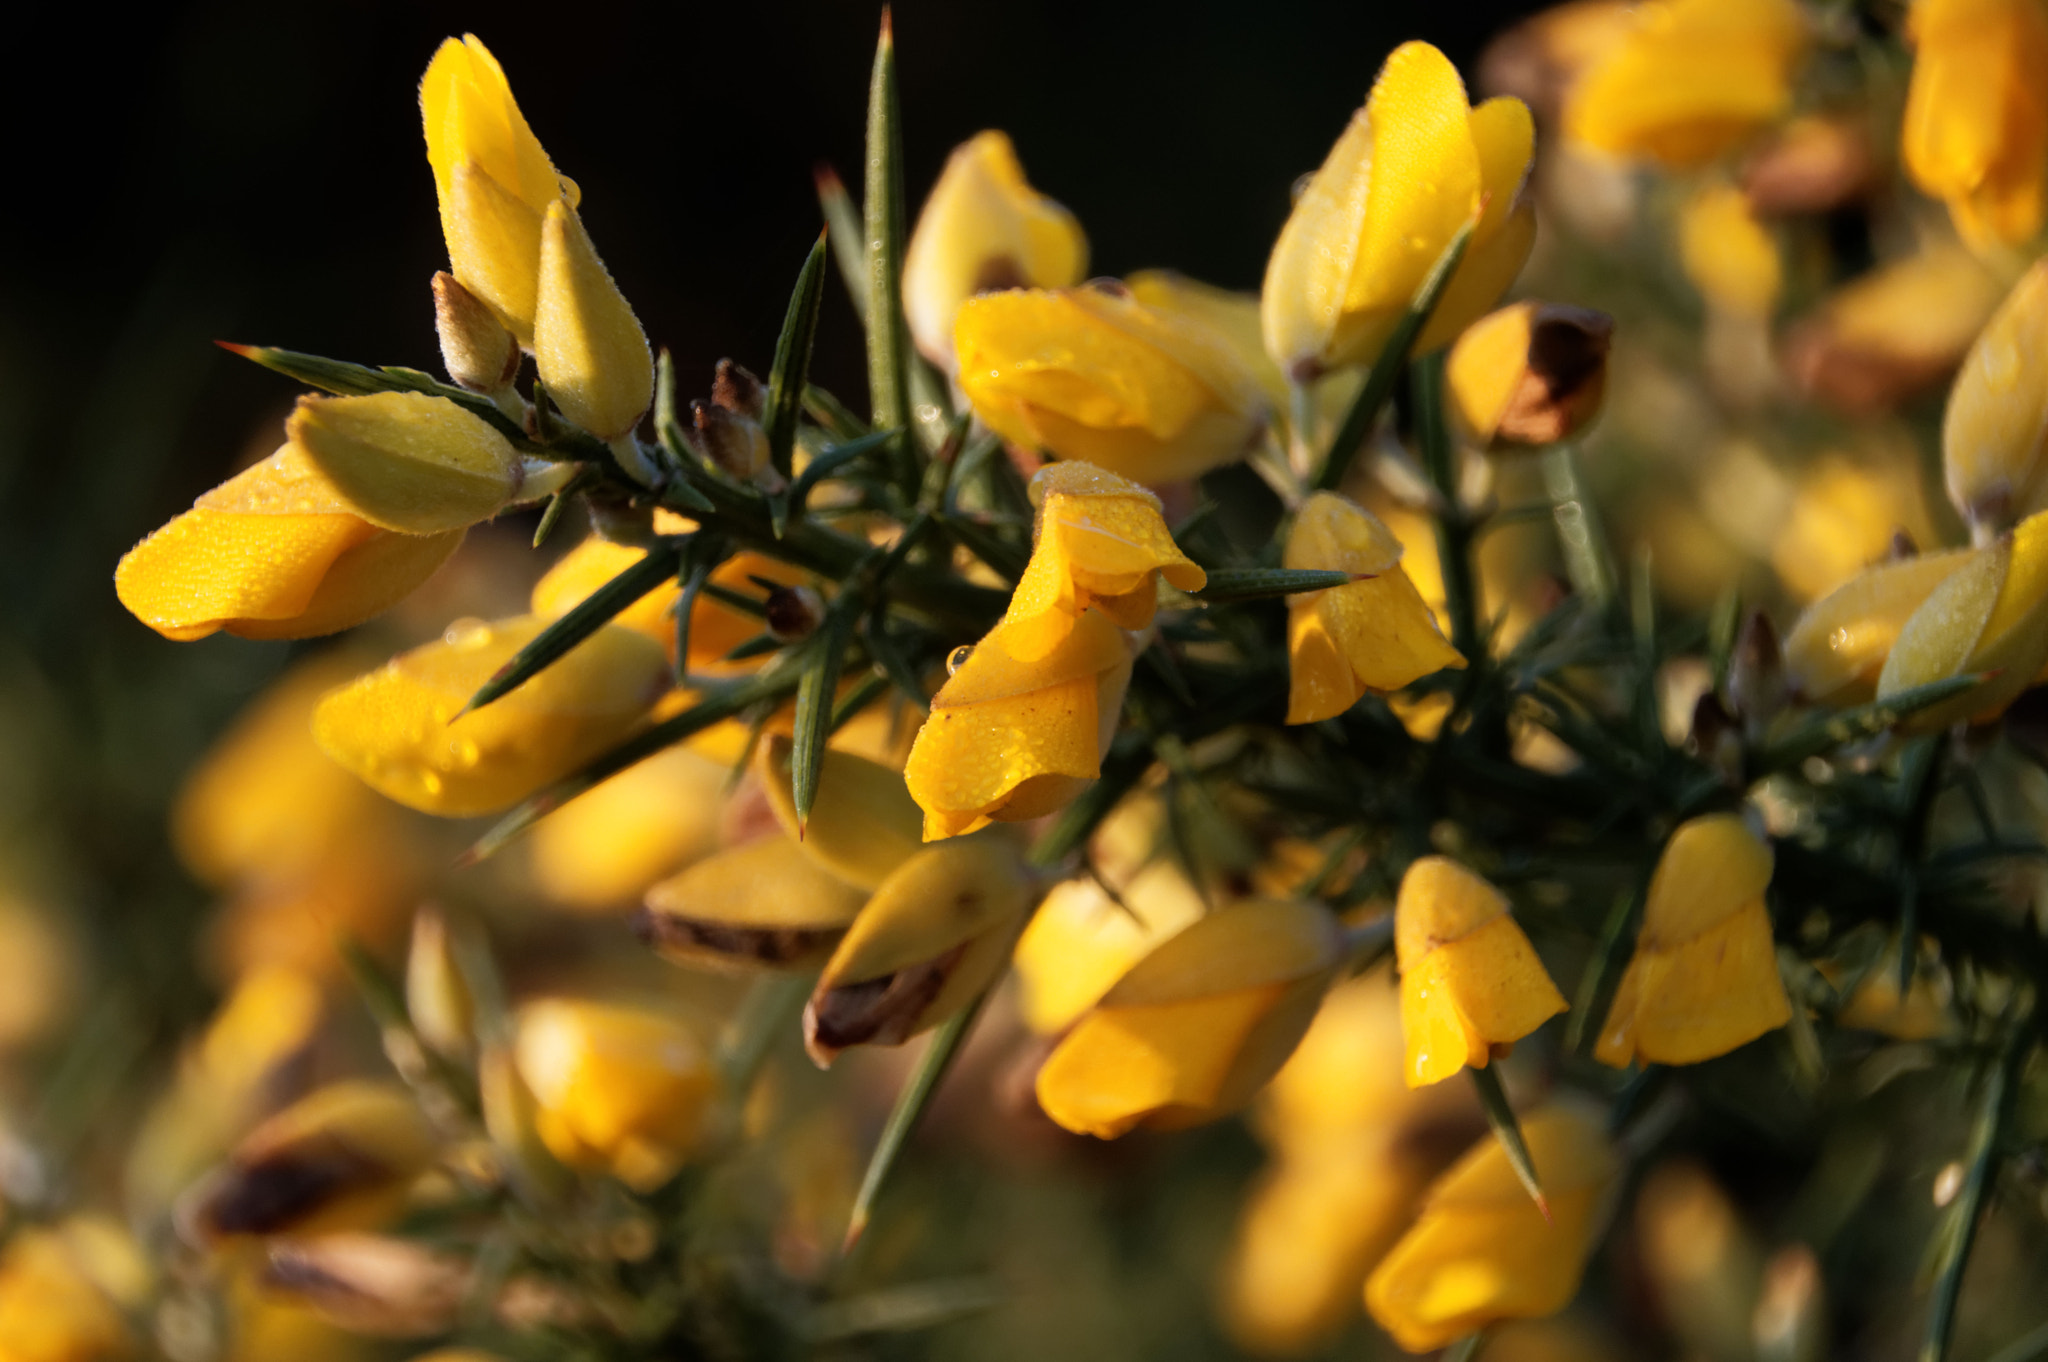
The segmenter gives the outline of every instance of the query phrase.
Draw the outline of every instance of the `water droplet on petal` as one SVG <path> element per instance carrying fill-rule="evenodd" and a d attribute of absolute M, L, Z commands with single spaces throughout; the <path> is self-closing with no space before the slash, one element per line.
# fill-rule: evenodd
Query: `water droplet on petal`
<path fill-rule="evenodd" d="M 452 622 L 444 632 L 443 641 L 449 647 L 465 651 L 473 651 L 488 644 L 492 638 L 492 629 L 488 622 L 472 617 L 465 617 Z"/>
<path fill-rule="evenodd" d="M 963 645 L 953 650 L 948 656 L 946 665 L 949 676 L 953 675 L 967 662 L 973 651 L 973 645 Z"/>

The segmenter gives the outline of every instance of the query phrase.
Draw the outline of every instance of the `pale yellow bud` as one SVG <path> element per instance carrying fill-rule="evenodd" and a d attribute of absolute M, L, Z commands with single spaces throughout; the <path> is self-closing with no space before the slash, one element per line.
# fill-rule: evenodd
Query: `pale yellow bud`
<path fill-rule="evenodd" d="M 636 919 L 636 929 L 662 956 L 681 964 L 731 970 L 771 967 L 792 968 L 817 961 L 831 951 L 866 900 L 866 890 L 836 875 L 798 849 L 791 838 L 777 834 L 716 854 L 647 890 L 645 911 Z"/>
<path fill-rule="evenodd" d="M 1983 683 L 1951 700 L 1914 714 L 1909 723 L 1916 731 L 1931 731 L 1959 721 L 1985 722 L 1998 716 L 2041 672 L 2048 659 L 2048 512 L 2030 517 L 1993 544 L 1975 552 L 1936 586 L 1899 632 L 1878 679 L 1877 694 L 1880 699 L 1932 682 L 1969 673 L 1987 674 Z"/>
<path fill-rule="evenodd" d="M 574 210 L 563 200 L 549 203 L 542 228 L 533 345 L 539 376 L 565 418 L 607 441 L 628 435 L 651 404 L 654 380 L 653 358 L 641 326 L 600 259 Z"/>
<path fill-rule="evenodd" d="M 446 399 L 416 393 L 388 392 L 354 397 L 302 397 L 287 424 L 287 435 L 320 470 L 348 510 L 379 528 L 412 535 L 429 535 L 460 529 L 496 515 L 516 497 L 524 478 L 523 460 L 509 442 L 485 421 Z"/>
<path fill-rule="evenodd" d="M 432 278 L 437 333 L 446 371 L 452 381 L 473 391 L 488 393 L 505 389 L 517 373 L 521 356 L 517 341 L 487 306 L 446 271 L 438 271 Z"/>
<path fill-rule="evenodd" d="M 459 964 L 446 914 L 435 905 L 424 905 L 415 916 L 405 979 L 407 1011 L 419 1039 L 437 1052 L 450 1057 L 462 1057 L 474 1048 L 475 1003 Z"/>
<path fill-rule="evenodd" d="M 2022 276 L 1972 345 L 1950 393 L 1942 431 L 1946 485 L 1953 505 L 1974 525 L 1993 532 L 2048 507 L 2048 332 L 2048 260 L 2043 260 Z"/>

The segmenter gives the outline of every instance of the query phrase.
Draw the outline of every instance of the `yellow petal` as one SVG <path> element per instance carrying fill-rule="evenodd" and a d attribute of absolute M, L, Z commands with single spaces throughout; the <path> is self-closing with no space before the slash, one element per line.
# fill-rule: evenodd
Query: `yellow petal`
<path fill-rule="evenodd" d="M 1395 910 L 1395 941 L 1397 965 L 1405 972 L 1442 944 L 1461 939 L 1510 911 L 1508 900 L 1488 881 L 1445 856 L 1427 856 L 1413 862 L 1401 880 Z"/>
<path fill-rule="evenodd" d="M 472 162 L 463 161 L 454 166 L 444 212 L 444 233 L 453 276 L 476 298 L 485 304 L 524 348 L 534 345 L 544 207 L 524 203 Z"/>
<path fill-rule="evenodd" d="M 1198 924 L 1164 941 L 1126 974 L 1104 997 L 1101 1006 L 1111 1008 L 1147 1006 L 1300 980 L 1335 964 L 1340 947 L 1331 916 L 1323 906 L 1303 900 L 1250 900 L 1206 915 Z"/>
<path fill-rule="evenodd" d="M 552 619 L 560 617 L 612 579 L 645 557 L 645 549 L 614 543 L 592 534 L 556 561 L 534 586 L 530 606 L 533 614 Z M 676 630 L 673 610 L 680 593 L 680 587 L 671 582 L 655 589 L 615 617 L 613 622 L 643 634 L 672 650 Z M 700 596 L 698 610 L 713 602 Z M 696 618 L 693 613 L 693 645 Z"/>
<path fill-rule="evenodd" d="M 654 643 L 631 631 L 608 625 L 519 688 L 484 709 L 454 718 L 478 688 L 548 623 L 530 616 L 491 625 L 470 621 L 451 628 L 448 638 L 402 654 L 387 666 L 327 696 L 314 715 L 314 735 L 328 754 L 380 792 L 413 808 L 452 817 L 488 813 L 507 807 L 595 758 L 631 733 L 667 681 L 667 663 Z"/>
<path fill-rule="evenodd" d="M 569 420 L 607 441 L 629 434 L 652 400 L 654 371 L 652 355 L 637 318 L 605 268 L 574 210 L 558 199 L 548 205 L 541 235 L 533 339 L 537 368 L 551 398 Z"/>
<path fill-rule="evenodd" d="M 2048 462 L 2042 456 L 2048 434 L 2048 274 L 2048 262 L 2037 262 L 2016 284 L 1971 347 L 1951 391 L 1944 417 L 1942 438 L 1946 485 L 1952 502 L 1967 519 L 1997 525 L 2048 509 Z"/>
<path fill-rule="evenodd" d="M 1308 498 L 1295 518 L 1283 550 L 1282 566 L 1291 569 L 1341 570 L 1363 575 L 1381 574 L 1399 562 L 1403 551 L 1402 544 L 1376 515 L 1334 492 L 1315 492 Z"/>
<path fill-rule="evenodd" d="M 1901 629 L 1937 587 L 1973 556 L 1970 550 L 1949 550 L 1910 557 L 1872 567 L 1806 609 L 1786 636 L 1783 652 L 1787 675 L 1800 695 L 1814 702 L 1841 705 L 1860 703 L 1873 698 L 1879 676 Z"/>
<path fill-rule="evenodd" d="M 1027 1024 L 1040 1035 L 1058 1034 L 1102 998 L 1114 984 L 1157 945 L 1202 917 L 1206 910 L 1200 894 L 1173 862 L 1163 857 L 1142 867 L 1119 886 L 1120 907 L 1092 878 L 1075 878 L 1056 884 L 1033 915 L 1017 945 L 1014 961 L 1021 992 L 1020 1006 Z"/>
<path fill-rule="evenodd" d="M 2019 245 L 2040 231 L 2048 189 L 2048 100 L 2040 81 L 2048 66 L 2048 17 L 2027 0 L 1925 0 L 1913 7 L 1907 22 L 1917 48 L 1901 133 L 1901 156 L 1912 179 L 1926 192 L 1947 201 L 1959 233 L 1974 246 Z"/>
<path fill-rule="evenodd" d="M 798 850 L 792 839 L 778 833 L 718 853 L 647 889 L 640 930 L 663 956 L 680 963 L 726 969 L 799 966 L 827 956 L 868 898 L 864 890 L 831 874 Z"/>
<path fill-rule="evenodd" d="M 2012 541 L 2008 539 L 1971 553 L 1930 592 L 1901 628 L 1879 675 L 1877 689 L 1879 698 L 1963 673 L 1979 646 L 2012 560 Z M 1964 705 L 1946 704 L 1934 707 L 1949 722 L 1979 701 L 1979 695 L 1963 696 Z M 2023 686 L 2031 674 L 2017 678 Z"/>
<path fill-rule="evenodd" d="M 491 425 L 446 399 L 415 393 L 388 392 L 355 397 L 302 397 L 287 425 L 288 436 L 326 476 L 350 511 L 384 530 L 426 536 L 461 528 L 495 516 L 511 501 L 523 479 L 523 460 Z"/>
<path fill-rule="evenodd" d="M 1479 159 L 1481 186 L 1485 207 L 1463 258 L 1414 345 L 1414 353 L 1427 354 L 1451 344 L 1472 323 L 1494 306 L 1519 274 L 1534 245 L 1536 224 L 1533 205 L 1525 200 L 1522 192 L 1533 162 L 1535 129 L 1530 109 L 1518 98 L 1498 97 L 1484 102 L 1471 111 L 1470 128 Z"/>
<path fill-rule="evenodd" d="M 933 363 L 950 372 L 953 367 L 953 321 L 961 303 L 978 292 L 1019 287 L 1060 288 L 1080 283 L 1086 272 L 1087 242 L 1077 221 L 1065 208 L 1031 189 L 1009 138 L 1000 131 L 984 131 L 954 150 L 919 215 L 903 261 L 903 297 L 906 318 L 917 347 Z"/>
<path fill-rule="evenodd" d="M 775 734 L 762 741 L 755 767 L 771 808 L 786 834 L 800 839 L 801 853 L 834 875 L 858 887 L 873 890 L 922 847 L 922 814 L 898 771 L 854 754 L 828 748 L 823 756 L 808 825 L 800 830 L 793 789 L 793 740 Z"/>
<path fill-rule="evenodd" d="M 1412 968 L 1403 969 L 1400 982 L 1400 1015 L 1405 1042 L 1404 1081 L 1413 1088 L 1438 1083 L 1467 1067 L 1484 1067 L 1490 1058 L 1490 1045 L 1466 1017 L 1446 976 L 1452 967 L 1449 958 L 1431 955 Z"/>
<path fill-rule="evenodd" d="M 1072 630 L 1054 651 L 1036 658 L 1023 656 L 1010 644 L 1017 627 L 1007 618 L 974 646 L 932 700 L 933 712 L 1021 695 L 1098 674 L 1118 665 L 1129 657 L 1129 642 L 1123 633 L 1099 613 L 1083 614 L 1075 622 Z"/>
<path fill-rule="evenodd" d="M 1767 317 L 1776 303 L 1783 278 L 1776 242 L 1753 213 L 1743 192 L 1726 184 L 1704 187 L 1687 202 L 1680 220 L 1680 252 L 1686 275 L 1711 306 L 1736 316 Z"/>
<path fill-rule="evenodd" d="M 1691 1064 L 1724 1054 L 1788 1022 L 1791 1008 L 1780 977 L 1770 923 L 1762 899 L 1755 899 L 1706 930 L 1667 949 L 1645 945 L 1638 956 L 1641 965 L 1631 1022 L 1601 1058 L 1614 1064 L 1614 1052 L 1632 1043 L 1633 1056 L 1645 1063 Z M 1603 1037 L 1616 1035 L 1620 1023 L 1611 1015 Z"/>
<path fill-rule="evenodd" d="M 1659 861 L 1649 889 L 1643 917 L 1642 940 L 1650 948 L 1666 950 L 1720 925 L 1729 915 L 1762 898 L 1773 871 L 1773 853 L 1738 814 L 1705 815 L 1685 822 L 1673 833 Z"/>
<path fill-rule="evenodd" d="M 622 911 L 640 899 L 650 886 L 709 853 L 717 844 L 719 815 L 729 768 L 679 745 L 625 770 L 553 812 L 533 829 L 529 837 L 532 875 L 537 888 L 555 904 L 580 911 L 599 913 Z"/>

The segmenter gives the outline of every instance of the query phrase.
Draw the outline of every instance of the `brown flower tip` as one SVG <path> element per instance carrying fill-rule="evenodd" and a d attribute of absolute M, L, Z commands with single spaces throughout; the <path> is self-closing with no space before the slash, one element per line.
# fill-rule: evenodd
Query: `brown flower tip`
<path fill-rule="evenodd" d="M 1613 318 L 1593 309 L 1553 304 L 1539 308 L 1530 330 L 1527 369 L 1501 416 L 1497 437 L 1513 442 L 1535 445 L 1553 444 L 1591 420 L 1603 398 L 1607 356 L 1611 346 Z"/>
<path fill-rule="evenodd" d="M 764 418 L 766 405 L 766 388 L 759 378 L 728 357 L 717 362 L 711 394 L 712 403 L 731 412 L 758 421 Z"/>

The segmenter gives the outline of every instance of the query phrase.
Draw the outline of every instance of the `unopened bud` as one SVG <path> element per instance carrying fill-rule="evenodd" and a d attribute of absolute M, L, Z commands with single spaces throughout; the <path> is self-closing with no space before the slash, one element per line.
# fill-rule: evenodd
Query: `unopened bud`
<path fill-rule="evenodd" d="M 422 1042 L 438 1053 L 453 1059 L 468 1055 L 473 1048 L 474 1001 L 454 955 L 447 916 L 435 905 L 421 907 L 414 920 L 406 974 L 406 1002 L 413 1027 Z"/>
<path fill-rule="evenodd" d="M 824 602 L 818 591 L 811 587 L 798 585 L 793 587 L 778 587 L 770 592 L 765 605 L 765 621 L 768 633 L 779 642 L 790 643 L 809 637 L 824 619 Z"/>
<path fill-rule="evenodd" d="M 712 403 L 731 412 L 758 422 L 764 419 L 766 411 L 766 388 L 759 378 L 729 358 L 723 358 L 717 363 L 712 390 Z"/>
<path fill-rule="evenodd" d="M 570 1173 L 546 1146 L 538 1131 L 538 1103 L 519 1071 L 510 1045 L 493 1045 L 486 1047 L 479 1064 L 479 1092 L 485 1125 L 509 1183 L 527 1199 L 544 1203 L 556 1200 L 567 1188 Z"/>
<path fill-rule="evenodd" d="M 699 400 L 690 404 L 694 427 L 690 442 L 699 454 L 736 479 L 749 482 L 769 462 L 769 448 L 765 432 L 757 422 L 718 403 Z"/>
<path fill-rule="evenodd" d="M 1614 321 L 1607 314 L 1583 308 L 1524 301 L 1496 311 L 1469 327 L 1452 348 L 1446 367 L 1453 412 L 1467 438 L 1475 445 L 1496 449 L 1557 443 L 1589 423 L 1600 409 Z"/>
<path fill-rule="evenodd" d="M 607 442 L 628 436 L 651 403 L 654 385 L 654 363 L 643 330 L 601 261 L 575 212 L 564 199 L 549 203 L 542 229 L 533 347 L 540 376 L 564 417 Z"/>
<path fill-rule="evenodd" d="M 1741 718 L 1754 735 L 1782 710 L 1788 694 L 1780 642 L 1770 618 L 1761 610 L 1752 610 L 1744 624 L 1728 664 L 1727 693 L 1735 714 Z"/>
<path fill-rule="evenodd" d="M 382 1235 L 348 1233 L 272 1243 L 262 1278 L 265 1289 L 287 1296 L 327 1321 L 356 1334 L 396 1338 L 423 1337 L 444 1333 L 453 1327 L 470 1285 L 471 1271 L 463 1258 L 433 1251 L 416 1242 Z"/>
<path fill-rule="evenodd" d="M 522 355 L 515 339 L 492 312 L 449 273 L 443 270 L 432 277 L 437 330 L 445 369 L 453 382 L 472 391 L 487 393 L 505 389 L 517 373 Z"/>

